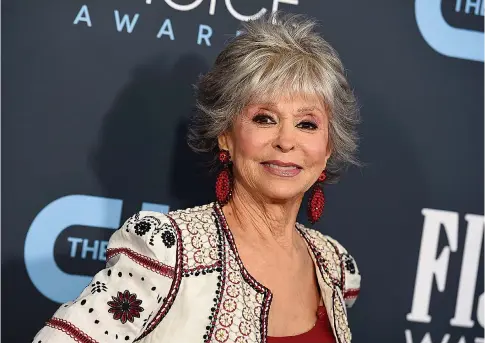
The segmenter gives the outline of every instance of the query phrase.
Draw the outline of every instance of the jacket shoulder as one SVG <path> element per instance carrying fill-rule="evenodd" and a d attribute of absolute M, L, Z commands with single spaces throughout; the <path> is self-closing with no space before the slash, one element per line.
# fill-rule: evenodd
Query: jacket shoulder
<path fill-rule="evenodd" d="M 297 224 L 298 228 L 304 233 L 315 251 L 320 258 L 317 262 L 323 265 L 325 270 L 329 273 L 332 280 L 341 290 L 347 307 L 351 307 L 354 303 L 360 291 L 361 275 L 355 260 L 339 241 L 314 229 L 307 228 L 300 224 Z"/>
<path fill-rule="evenodd" d="M 110 237 L 106 252 L 106 266 L 95 274 L 91 282 L 75 299 L 60 306 L 54 314 L 36 335 L 34 341 L 61 343 L 74 339 L 78 341 L 111 343 L 118 342 L 118 336 L 125 337 L 126 341 L 133 342 L 151 333 L 167 313 L 177 294 L 181 279 L 180 266 L 180 236 L 170 218 L 161 213 L 149 211 L 140 211 L 128 218 Z M 87 316 L 87 308 L 92 315 Z M 98 323 L 105 323 L 101 326 L 94 324 Z M 129 306 L 128 311 L 123 307 Z"/>
<path fill-rule="evenodd" d="M 138 254 L 149 256 L 154 255 L 158 261 L 171 266 L 175 266 L 177 258 L 177 250 L 179 250 L 181 236 L 179 231 L 171 218 L 163 213 L 152 211 L 139 211 L 130 216 L 116 232 L 111 236 L 107 253 L 108 256 L 118 249 L 122 249 L 128 245 L 132 246 Z"/>
<path fill-rule="evenodd" d="M 171 218 L 180 232 L 182 243 L 183 269 L 186 276 L 191 275 L 202 270 L 209 272 L 217 268 L 217 264 L 219 263 L 218 248 L 220 241 L 219 233 L 214 210 L 214 203 L 207 204 L 170 212 L 166 215 Z"/>

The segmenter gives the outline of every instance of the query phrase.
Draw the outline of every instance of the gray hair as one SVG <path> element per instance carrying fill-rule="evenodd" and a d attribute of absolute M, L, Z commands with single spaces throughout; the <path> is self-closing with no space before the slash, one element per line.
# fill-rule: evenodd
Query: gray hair
<path fill-rule="evenodd" d="M 230 40 L 226 47 L 220 52 L 211 70 L 200 78 L 195 86 L 197 111 L 193 117 L 189 128 L 188 143 L 195 152 L 212 152 L 216 155 L 218 148 L 218 136 L 230 128 L 235 118 L 249 103 L 264 102 L 274 102 L 279 96 L 316 96 L 321 99 L 329 115 L 329 143 L 332 148 L 332 152 L 326 166 L 327 178 L 325 182 L 334 183 L 338 181 L 342 172 L 351 164 L 361 166 L 356 157 L 358 139 L 356 127 L 360 120 L 356 99 L 345 76 L 345 71 L 336 51 L 315 30 L 317 25 L 315 21 L 302 15 L 286 14 L 276 12 L 242 24 L 242 28 L 237 36 Z"/>

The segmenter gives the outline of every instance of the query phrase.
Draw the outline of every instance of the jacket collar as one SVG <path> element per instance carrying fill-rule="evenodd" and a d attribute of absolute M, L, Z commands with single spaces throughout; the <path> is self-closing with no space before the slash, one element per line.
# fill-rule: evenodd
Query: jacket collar
<path fill-rule="evenodd" d="M 297 228 L 301 233 L 306 242 L 317 272 L 317 281 L 322 295 L 322 299 L 326 308 L 334 334 L 338 342 L 343 343 L 350 343 L 351 339 L 351 334 L 347 318 L 347 314 L 341 287 L 342 283 L 340 257 L 332 243 L 326 239 L 323 235 L 314 230 L 308 229 L 297 223 Z"/>
<path fill-rule="evenodd" d="M 327 311 L 335 337 L 339 343 L 349 343 L 351 339 L 350 329 L 348 325 L 346 309 L 343 299 L 342 292 L 342 282 L 340 256 L 333 244 L 317 231 L 306 228 L 297 222 L 296 228 L 303 237 L 315 266 L 318 284 L 324 305 Z M 259 293 L 263 293 L 264 297 L 263 311 L 261 319 L 263 336 L 263 342 L 266 342 L 267 332 L 267 321 L 272 298 L 272 294 L 270 290 L 262 284 L 257 281 L 246 269 L 239 256 L 234 240 L 233 236 L 228 226 L 221 207 L 216 201 L 213 206 L 214 213 L 222 231 L 226 237 L 240 267 L 241 272 L 250 285 Z"/>

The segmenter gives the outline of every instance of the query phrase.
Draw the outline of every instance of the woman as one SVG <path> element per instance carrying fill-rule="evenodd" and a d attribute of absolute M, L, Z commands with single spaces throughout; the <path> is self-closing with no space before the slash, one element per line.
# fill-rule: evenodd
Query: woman
<path fill-rule="evenodd" d="M 190 129 L 189 144 L 194 150 L 214 153 L 221 167 L 216 182 L 216 201 L 210 204 L 163 214 L 144 210 L 132 216 L 111 237 L 107 251 L 107 266 L 97 274 L 76 300 L 63 304 L 36 336 L 33 342 L 158 342 L 171 343 L 220 342 L 351 342 L 345 308 L 352 305 L 359 291 L 360 274 L 352 258 L 338 242 L 295 221 L 305 192 L 311 189 L 308 210 L 310 222 L 316 222 L 322 213 L 324 201 L 321 185 L 325 182 L 335 182 L 346 165 L 355 164 L 357 111 L 355 99 L 346 80 L 343 67 L 335 51 L 314 31 L 315 23 L 300 16 L 278 16 L 274 15 L 246 23 L 240 35 L 234 38 L 218 56 L 212 69 L 198 81 L 197 112 Z"/>

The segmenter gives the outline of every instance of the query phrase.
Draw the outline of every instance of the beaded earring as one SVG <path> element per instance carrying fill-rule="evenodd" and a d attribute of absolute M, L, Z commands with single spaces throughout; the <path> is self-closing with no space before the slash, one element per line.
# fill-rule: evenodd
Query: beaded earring
<path fill-rule="evenodd" d="M 323 191 L 321 187 L 326 177 L 325 171 L 323 171 L 315 183 L 312 187 L 311 192 L 308 203 L 307 209 L 309 221 L 314 224 L 319 220 L 323 212 L 325 201 L 324 195 Z"/>
<path fill-rule="evenodd" d="M 218 158 L 220 163 L 222 164 L 222 168 L 218 175 L 216 180 L 215 189 L 216 198 L 220 205 L 222 206 L 226 204 L 232 196 L 233 180 L 232 174 L 230 168 L 231 160 L 229 151 L 225 150 L 220 150 Z"/>

